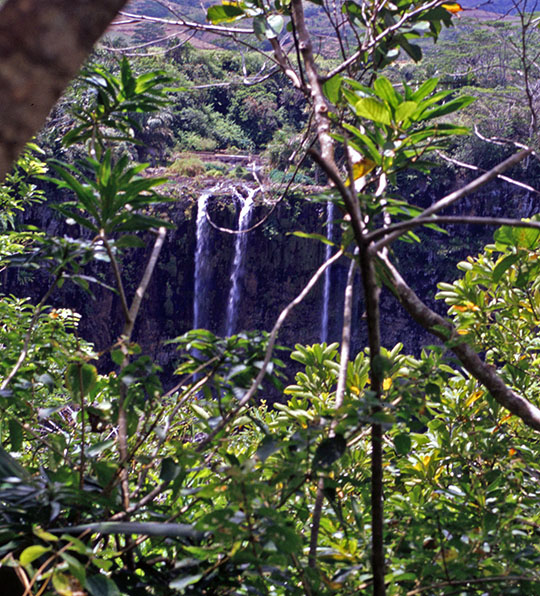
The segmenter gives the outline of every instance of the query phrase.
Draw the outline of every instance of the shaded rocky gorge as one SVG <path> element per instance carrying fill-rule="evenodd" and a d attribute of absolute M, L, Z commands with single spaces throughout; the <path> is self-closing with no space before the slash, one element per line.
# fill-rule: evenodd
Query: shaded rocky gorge
<path fill-rule="evenodd" d="M 168 385 L 175 363 L 175 347 L 164 343 L 194 327 L 204 327 L 220 336 L 244 330 L 270 330 L 282 310 L 301 290 L 316 270 L 334 250 L 318 240 L 295 236 L 294 231 L 315 232 L 338 241 L 340 233 L 339 208 L 328 209 L 327 203 L 309 198 L 309 188 L 298 190 L 275 206 L 269 204 L 253 183 L 239 180 L 201 178 L 196 183 L 183 181 L 172 186 L 170 191 L 176 200 L 163 206 L 166 217 L 175 223 L 176 229 L 169 232 L 138 320 L 135 338 L 164 370 L 164 380 Z M 492 237 L 492 229 L 453 226 L 446 234 L 435 232 L 424 233 L 422 244 L 397 243 L 394 256 L 408 281 L 420 295 L 440 312 L 445 312 L 445 305 L 435 302 L 436 282 L 454 280 L 459 275 L 455 263 L 478 250 Z M 309 344 L 322 341 L 340 341 L 343 298 L 348 262 L 344 256 L 319 281 L 314 289 L 289 317 L 279 334 L 279 343 L 292 348 L 297 343 Z M 93 287 L 94 300 L 75 286 L 66 284 L 51 301 L 56 306 L 70 306 L 82 314 L 81 335 L 94 343 L 101 350 L 113 345 L 121 330 L 120 305 L 114 293 L 100 286 Z M 459 212 L 463 214 L 484 214 L 526 217 L 537 211 L 537 198 L 508 184 L 497 184 L 462 202 Z M 401 309 L 389 293 L 383 293 L 382 323 L 383 345 L 390 347 L 401 341 L 406 351 L 417 354 L 421 346 L 432 341 Z M 66 227 L 54 212 L 42 205 L 29 210 L 26 220 L 53 234 L 78 236 L 78 226 Z M 44 278 L 24 276 L 12 269 L 3 278 L 4 291 L 37 298 L 45 283 Z M 134 293 L 148 252 L 148 248 L 129 250 L 122 262 L 128 294 Z M 355 281 L 353 353 L 365 345 L 366 333 L 358 274 Z M 245 234 L 231 234 L 217 228 L 233 230 L 250 228 L 266 217 L 266 221 Z M 106 265 L 97 265 L 93 274 L 107 280 Z M 432 202 L 427 183 L 420 203 Z M 416 194 L 422 191 L 419 181 L 415 187 Z"/>

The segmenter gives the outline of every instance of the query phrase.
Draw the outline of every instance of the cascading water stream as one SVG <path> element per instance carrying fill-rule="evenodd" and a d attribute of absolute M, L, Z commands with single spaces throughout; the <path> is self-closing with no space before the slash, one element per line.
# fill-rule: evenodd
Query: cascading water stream
<path fill-rule="evenodd" d="M 231 276 L 231 285 L 228 299 L 226 325 L 226 335 L 229 336 L 235 332 L 237 317 L 238 306 L 240 299 L 240 284 L 244 271 L 245 256 L 247 244 L 247 233 L 241 233 L 236 235 L 234 259 Z M 242 206 L 239 216 L 238 231 L 243 232 L 249 227 L 253 205 L 253 199 L 258 189 L 248 189 L 248 194 L 246 198 L 236 192 Z"/>
<path fill-rule="evenodd" d="M 325 271 L 323 297 L 323 304 L 321 322 L 321 343 L 328 342 L 329 318 L 329 312 L 330 290 L 331 283 L 330 274 L 330 266 Z M 331 242 L 333 238 L 334 218 L 334 206 L 333 202 L 329 201 L 327 203 L 326 226 L 326 238 Z M 325 245 L 325 262 L 332 256 L 332 246 L 328 245 Z"/>
<path fill-rule="evenodd" d="M 207 220 L 208 201 L 220 186 L 218 184 L 210 189 L 206 190 L 200 195 L 197 205 L 196 236 L 195 270 L 194 275 L 193 321 L 193 329 L 206 328 L 208 324 L 207 317 L 205 318 L 204 308 L 205 286 L 208 282 L 209 278 L 209 271 L 210 233 L 210 226 Z"/>

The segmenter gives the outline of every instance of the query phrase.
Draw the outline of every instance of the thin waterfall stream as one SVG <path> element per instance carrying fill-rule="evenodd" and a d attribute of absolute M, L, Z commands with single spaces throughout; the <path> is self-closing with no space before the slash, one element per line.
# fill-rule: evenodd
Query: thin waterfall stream
<path fill-rule="evenodd" d="M 236 235 L 234 259 L 232 268 L 231 279 L 231 284 L 227 306 L 226 329 L 226 335 L 230 337 L 236 330 L 241 289 L 241 282 L 244 272 L 245 256 L 247 245 L 247 233 L 240 233 Z M 246 198 L 236 191 L 236 195 L 241 204 L 241 209 L 238 222 L 238 232 L 244 232 L 249 228 L 253 206 L 254 204 L 253 199 L 258 189 L 247 189 L 248 194 Z"/>
<path fill-rule="evenodd" d="M 193 329 L 207 328 L 209 322 L 205 316 L 204 308 L 205 288 L 209 278 L 210 273 L 209 269 L 210 235 L 210 225 L 207 220 L 208 206 L 209 198 L 219 189 L 219 184 L 205 191 L 199 196 L 197 207 L 196 236 L 195 270 L 194 275 L 193 319 Z"/>
<path fill-rule="evenodd" d="M 331 283 L 331 267 L 328 267 L 325 271 L 324 280 L 323 301 L 321 323 L 321 343 L 328 342 L 329 324 L 329 307 Z M 333 202 L 329 201 L 327 202 L 326 225 L 326 238 L 331 242 L 333 238 L 334 218 L 335 208 Z M 325 245 L 325 262 L 332 256 L 332 245 Z"/>

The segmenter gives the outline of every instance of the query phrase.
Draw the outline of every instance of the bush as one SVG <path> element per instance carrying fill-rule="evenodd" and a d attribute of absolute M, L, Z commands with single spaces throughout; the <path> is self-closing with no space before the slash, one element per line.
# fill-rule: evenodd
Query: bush
<path fill-rule="evenodd" d="M 179 158 L 169 167 L 169 171 L 180 176 L 195 177 L 203 175 L 206 171 L 204 164 L 199 158 L 191 156 L 187 157 L 183 157 Z"/>
<path fill-rule="evenodd" d="M 287 183 L 291 181 L 293 174 L 288 172 L 284 172 L 280 170 L 274 169 L 269 173 L 269 178 L 271 182 L 279 184 L 282 183 Z M 317 184 L 311 177 L 301 173 L 297 173 L 294 178 L 294 182 L 298 184 L 311 185 Z"/>
<path fill-rule="evenodd" d="M 231 173 L 231 176 L 237 179 L 250 180 L 252 179 L 252 174 L 244 167 L 240 165 L 237 165 Z"/>
<path fill-rule="evenodd" d="M 214 161 L 212 162 L 207 162 L 204 164 L 207 172 L 213 171 L 218 173 L 218 175 L 220 174 L 224 174 L 228 172 L 230 168 L 227 164 L 218 161 Z"/>
<path fill-rule="evenodd" d="M 193 132 L 189 133 L 183 134 L 178 144 L 179 148 L 184 150 L 199 151 L 214 151 L 217 147 L 217 143 L 214 139 L 201 136 L 196 133 Z"/>

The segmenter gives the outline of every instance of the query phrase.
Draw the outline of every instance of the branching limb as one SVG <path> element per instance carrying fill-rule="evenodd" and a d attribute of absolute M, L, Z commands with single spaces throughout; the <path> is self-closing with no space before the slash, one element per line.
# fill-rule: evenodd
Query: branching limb
<path fill-rule="evenodd" d="M 340 366 L 334 404 L 334 408 L 336 411 L 342 406 L 345 392 L 348 365 L 350 353 L 350 345 L 352 321 L 352 304 L 354 281 L 354 276 L 356 269 L 356 260 L 353 259 L 349 267 L 345 293 L 343 316 L 342 336 L 340 358 Z M 324 478 L 322 477 L 318 480 L 316 497 L 313 510 L 308 562 L 308 566 L 312 568 L 316 568 L 316 563 L 318 539 L 324 499 Z M 338 421 L 337 418 L 332 421 L 329 434 L 330 437 L 335 436 L 335 430 Z"/>
<path fill-rule="evenodd" d="M 160 227 L 157 233 L 157 237 L 155 242 L 140 283 L 137 289 L 126 318 L 122 335 L 124 354 L 124 360 L 121 366 L 122 369 L 126 367 L 128 363 L 127 344 L 130 341 L 134 326 L 141 304 L 154 270 L 165 239 L 166 231 L 164 227 Z M 126 387 L 124 383 L 120 383 L 120 394 L 118 404 L 118 446 L 120 458 L 120 479 L 124 509 L 128 510 L 130 501 L 129 490 L 128 472 L 125 465 L 129 458 L 128 445 L 127 413 L 125 407 L 125 402 L 127 395 Z"/>
<path fill-rule="evenodd" d="M 322 158 L 329 164 L 335 167 L 334 158 L 334 146 L 332 138 L 330 136 L 330 121 L 328 117 L 328 108 L 319 77 L 311 40 L 305 22 L 302 0 L 291 0 L 291 17 L 294 22 L 295 29 L 297 34 L 299 47 L 303 60 L 313 106 L 314 120 L 321 151 Z"/>
<path fill-rule="evenodd" d="M 407 284 L 387 256 L 378 255 L 386 268 L 386 272 L 392 285 L 392 289 L 399 299 L 402 305 L 412 318 L 433 335 L 444 341 L 451 341 L 450 348 L 460 361 L 464 369 L 485 386 L 495 400 L 510 412 L 520 418 L 526 425 L 535 430 L 540 431 L 540 410 L 526 399 L 516 393 L 505 384 L 494 367 L 485 363 L 471 346 L 464 342 L 451 322 L 436 313 L 423 303 L 416 294 Z"/>
<path fill-rule="evenodd" d="M 518 219 L 493 217 L 471 216 L 437 216 L 433 217 L 420 217 L 390 225 L 388 228 L 375 230 L 367 235 L 367 239 L 375 242 L 372 250 L 377 251 L 389 245 L 395 238 L 395 233 L 400 232 L 400 236 L 406 232 L 425 225 L 457 224 L 474 225 L 482 225 L 499 227 L 502 226 L 510 226 L 518 228 L 527 228 L 540 229 L 540 222 L 536 221 L 526 221 Z"/>
<path fill-rule="evenodd" d="M 144 296 L 152 276 L 167 233 L 165 227 L 160 227 L 157 232 L 157 236 L 149 259 L 141 281 L 135 293 L 129 312 L 129 316 L 123 331 L 123 336 L 129 341 Z"/>
<path fill-rule="evenodd" d="M 238 35 L 253 35 L 253 29 L 247 29 L 214 25 L 195 22 L 186 20 L 182 17 L 177 17 L 177 20 L 159 17 L 154 17 L 146 15 L 140 15 L 122 10 L 119 14 L 128 18 L 132 19 L 137 22 L 146 21 L 161 23 L 167 25 L 174 25 L 184 27 L 189 29 L 203 32 L 214 33 L 230 37 Z"/>
<path fill-rule="evenodd" d="M 433 215 L 446 208 L 482 187 L 484 185 L 493 180 L 508 169 L 521 162 L 533 152 L 532 148 L 527 148 L 511 156 L 487 172 L 461 188 L 445 196 L 426 209 L 419 215 L 410 221 L 413 221 Z M 401 236 L 402 232 L 398 231 L 388 235 L 386 239 L 386 244 L 390 243 Z"/>
<path fill-rule="evenodd" d="M 444 160 L 457 166 L 479 172 L 486 173 L 486 170 L 450 157 L 439 151 L 437 151 L 436 154 Z M 519 187 L 523 189 L 536 194 L 540 194 L 539 190 L 527 184 L 514 179 L 504 175 L 498 175 L 497 178 L 508 183 Z"/>
<path fill-rule="evenodd" d="M 240 401 L 237 407 L 227 415 L 197 447 L 197 451 L 200 452 L 204 450 L 208 444 L 212 442 L 216 435 L 222 431 L 239 413 L 252 398 L 264 379 L 270 362 L 279 331 L 287 318 L 293 309 L 304 300 L 328 267 L 329 267 L 343 255 L 344 251 L 341 249 L 323 264 L 322 264 L 296 298 L 285 307 L 280 314 L 270 334 L 264 360 L 257 376 L 244 396 Z"/>

